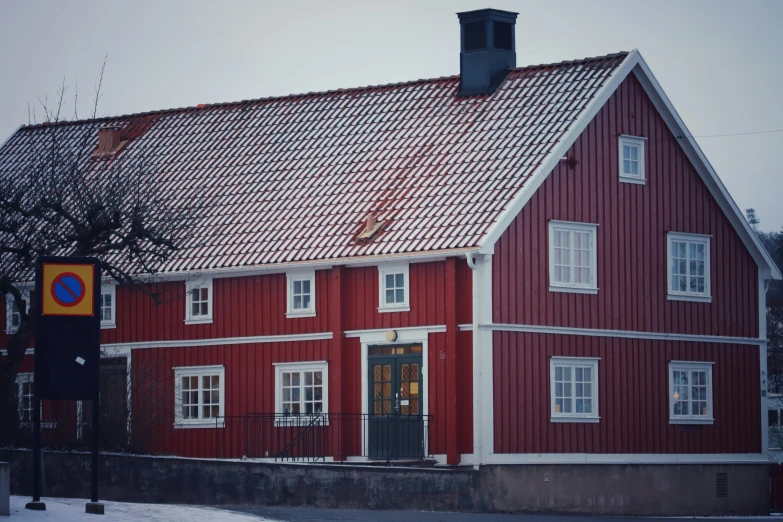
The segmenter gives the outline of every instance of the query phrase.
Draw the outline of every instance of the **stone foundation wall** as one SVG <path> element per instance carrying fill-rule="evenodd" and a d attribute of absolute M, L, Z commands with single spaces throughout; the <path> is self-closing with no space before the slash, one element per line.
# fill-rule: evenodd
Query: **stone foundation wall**
<path fill-rule="evenodd" d="M 138 456 L 102 455 L 100 466 L 100 498 L 121 501 L 212 505 L 245 504 L 440 511 L 568 513 L 618 515 L 765 515 L 769 513 L 769 471 L 767 465 L 530 465 L 486 466 L 477 471 L 469 468 L 438 468 L 432 469 L 358 466 L 338 464 L 288 464 Z M 43 486 L 45 496 L 89 498 L 90 454 L 43 452 Z M 30 495 L 32 485 L 31 452 L 23 450 L 1 450 L 0 461 L 11 462 L 11 487 L 14 494 Z"/>

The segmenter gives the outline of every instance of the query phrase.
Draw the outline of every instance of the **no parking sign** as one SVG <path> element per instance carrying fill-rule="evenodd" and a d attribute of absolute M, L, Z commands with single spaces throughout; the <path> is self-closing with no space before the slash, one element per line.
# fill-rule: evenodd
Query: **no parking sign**
<path fill-rule="evenodd" d="M 98 388 L 100 345 L 100 319 L 99 315 L 100 283 L 100 261 L 94 258 L 52 257 L 43 257 L 38 260 L 36 276 L 36 311 L 35 354 L 35 379 L 36 391 L 40 399 L 67 400 L 93 400 L 97 398 Z"/>

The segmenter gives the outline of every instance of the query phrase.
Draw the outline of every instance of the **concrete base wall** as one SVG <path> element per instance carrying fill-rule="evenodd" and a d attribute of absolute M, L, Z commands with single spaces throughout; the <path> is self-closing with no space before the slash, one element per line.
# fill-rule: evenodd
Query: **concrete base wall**
<path fill-rule="evenodd" d="M 10 465 L 6 462 L 0 462 L 0 516 L 10 516 Z"/>
<path fill-rule="evenodd" d="M 212 505 L 243 504 L 308 506 L 339 508 L 400 509 L 435 511 L 586 513 L 613 515 L 764 515 L 769 514 L 769 471 L 767 465 L 531 465 L 487 466 L 477 471 L 465 468 L 443 469 L 383 468 L 343 465 L 284 464 L 137 456 L 103 455 L 100 469 L 100 498 L 109 500 Z M 90 459 L 88 454 L 45 452 L 44 457 L 44 494 L 48 496 L 88 498 L 89 493 Z M 32 492 L 31 452 L 22 450 L 0 451 L 0 459 L 11 462 L 11 492 L 28 495 Z M 719 498 L 716 489 L 716 473 L 727 473 L 728 496 Z"/>

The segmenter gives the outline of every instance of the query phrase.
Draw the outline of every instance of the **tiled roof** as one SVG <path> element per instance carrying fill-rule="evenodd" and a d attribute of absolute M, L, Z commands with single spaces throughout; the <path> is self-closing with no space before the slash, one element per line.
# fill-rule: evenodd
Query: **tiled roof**
<path fill-rule="evenodd" d="M 577 121 L 627 55 L 623 53 L 603 57 L 515 69 L 493 95 L 458 98 L 459 76 L 386 85 L 204 106 L 63 124 L 73 136 L 111 124 L 123 126 L 122 139 L 131 139 L 121 155 L 141 154 L 156 162 L 159 190 L 181 197 L 206 198 L 203 217 L 188 234 L 187 246 L 163 267 L 163 271 L 197 270 L 468 248 L 477 246 L 482 236 L 524 186 L 528 178 Z M 32 134 L 41 131 L 41 125 L 21 128 L 0 150 L 0 172 L 9 172 L 22 163 Z M 369 212 L 387 225 L 367 244 L 355 241 Z"/>

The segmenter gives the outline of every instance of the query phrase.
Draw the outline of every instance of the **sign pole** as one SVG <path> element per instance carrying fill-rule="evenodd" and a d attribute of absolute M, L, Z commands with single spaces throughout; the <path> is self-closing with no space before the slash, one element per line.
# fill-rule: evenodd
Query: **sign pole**
<path fill-rule="evenodd" d="M 91 474 L 91 503 L 98 503 L 98 487 L 99 465 L 98 455 L 99 445 L 98 441 L 99 437 L 99 402 L 98 393 L 96 392 L 95 398 L 92 402 L 93 407 L 92 412 L 93 425 L 92 436 Z"/>
<path fill-rule="evenodd" d="M 40 500 L 41 496 L 41 459 L 40 436 L 41 422 L 40 424 L 41 414 L 41 403 L 38 396 L 38 391 L 34 381 L 33 398 L 33 446 L 32 451 L 33 455 L 33 500 L 25 505 L 26 509 L 35 510 L 46 510 L 45 503 Z"/>

